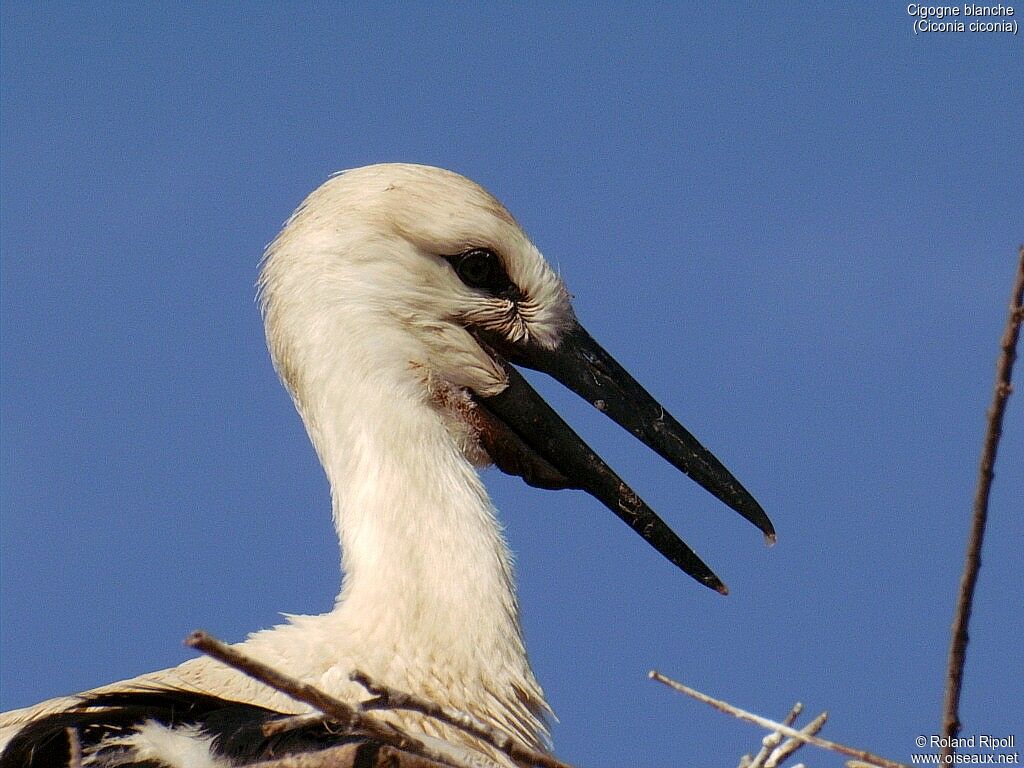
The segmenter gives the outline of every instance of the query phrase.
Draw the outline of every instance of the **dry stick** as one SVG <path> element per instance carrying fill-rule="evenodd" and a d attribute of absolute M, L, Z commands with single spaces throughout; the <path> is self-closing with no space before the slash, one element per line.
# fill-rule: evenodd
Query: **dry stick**
<path fill-rule="evenodd" d="M 903 764 L 874 754 L 867 751 L 854 748 L 816 736 L 803 733 L 793 728 L 738 708 L 728 703 L 711 697 L 652 670 L 649 677 L 675 690 L 710 706 L 724 713 L 729 714 L 739 719 L 754 723 L 765 729 L 781 732 L 785 735 L 825 749 L 849 756 L 885 768 L 910 768 Z"/>
<path fill-rule="evenodd" d="M 1011 377 L 1024 310 L 1024 244 L 1019 249 L 1019 264 L 1010 303 L 1009 317 L 1001 342 L 1001 353 L 997 362 L 996 379 L 992 402 L 988 412 L 988 424 L 980 461 L 978 482 L 974 502 L 973 517 L 952 627 L 952 635 L 948 661 L 943 713 L 943 732 L 948 746 L 942 748 L 943 761 L 951 760 L 955 750 L 951 741 L 960 732 L 961 726 L 958 713 L 968 638 L 968 627 L 981 560 L 980 556 L 987 519 L 989 497 L 994 474 L 993 470 L 1007 401 L 1012 390 Z"/>
<path fill-rule="evenodd" d="M 782 740 L 782 734 L 778 732 L 773 732 L 763 738 L 761 748 L 754 758 L 750 760 L 749 755 L 745 755 L 740 764 L 740 768 L 763 768 L 765 761 Z M 781 723 L 791 726 L 802 711 L 803 707 L 802 703 L 796 702 Z"/>
<path fill-rule="evenodd" d="M 343 726 L 358 731 L 379 742 L 402 751 L 414 753 L 439 763 L 457 768 L 468 768 L 468 766 L 453 764 L 451 756 L 441 755 L 420 741 L 399 731 L 371 716 L 363 714 L 346 703 L 328 695 L 314 686 L 290 677 L 244 654 L 201 630 L 197 630 L 186 639 L 185 644 L 297 700 L 312 706 Z"/>
<path fill-rule="evenodd" d="M 765 768 L 775 768 L 804 745 L 806 741 L 796 738 L 791 738 L 774 749 L 765 763 Z M 800 732 L 805 735 L 816 736 L 825 724 L 828 718 L 828 712 L 822 712 L 810 722 L 801 728 Z"/>
<path fill-rule="evenodd" d="M 69 744 L 69 753 L 68 768 L 82 768 L 83 755 L 81 742 L 77 728 L 69 727 L 65 729 Z"/>
<path fill-rule="evenodd" d="M 328 723 L 328 719 L 324 714 L 317 712 L 315 713 L 307 713 L 290 716 L 269 721 L 263 724 L 261 730 L 263 737 L 270 737 L 282 733 L 312 725 Z"/>
<path fill-rule="evenodd" d="M 337 768 L 347 766 L 363 765 L 359 751 L 360 745 L 348 744 L 336 747 L 331 747 L 315 752 L 298 753 L 279 758 L 248 764 L 244 768 Z M 371 765 L 375 768 L 386 766 L 390 768 L 436 768 L 445 765 L 409 752 L 396 750 L 392 747 L 382 746 L 377 752 Z"/>
<path fill-rule="evenodd" d="M 549 755 L 534 750 L 492 727 L 463 712 L 444 707 L 410 693 L 397 690 L 376 682 L 363 672 L 355 671 L 349 677 L 377 698 L 361 703 L 362 710 L 379 709 L 403 709 L 415 711 L 448 724 L 488 743 L 514 760 L 546 768 L 572 768 L 566 764 Z"/>

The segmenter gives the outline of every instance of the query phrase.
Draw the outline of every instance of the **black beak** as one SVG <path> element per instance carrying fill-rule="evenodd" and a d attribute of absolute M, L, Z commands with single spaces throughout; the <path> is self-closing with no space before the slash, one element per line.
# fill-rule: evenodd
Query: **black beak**
<path fill-rule="evenodd" d="M 521 476 L 532 485 L 547 488 L 576 488 L 586 490 L 610 509 L 670 561 L 703 584 L 724 594 L 729 590 L 697 555 L 659 518 L 543 400 L 508 362 L 545 372 L 574 391 L 760 529 L 770 544 L 776 539 L 773 525 L 759 504 L 731 473 L 618 364 L 579 324 L 574 325 L 554 350 L 543 349 L 536 345 L 514 345 L 492 333 L 475 330 L 476 337 L 509 374 L 509 386 L 499 394 L 490 398 L 475 397 L 480 408 L 480 437 L 500 470 Z"/>

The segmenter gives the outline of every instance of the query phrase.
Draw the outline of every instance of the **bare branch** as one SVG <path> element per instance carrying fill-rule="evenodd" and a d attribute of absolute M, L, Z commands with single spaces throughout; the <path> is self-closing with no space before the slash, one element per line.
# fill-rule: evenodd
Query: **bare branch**
<path fill-rule="evenodd" d="M 790 738 L 774 749 L 765 763 L 765 768 L 776 768 L 787 758 L 807 743 L 804 739 Z M 822 712 L 799 731 L 805 736 L 814 736 L 818 734 L 825 724 L 828 718 L 828 712 Z"/>
<path fill-rule="evenodd" d="M 968 638 L 968 627 L 981 561 L 980 555 L 986 526 L 990 492 L 994 474 L 993 470 L 1007 401 L 1012 390 L 1011 376 L 1024 312 L 1024 244 L 1019 248 L 1019 263 L 1010 303 L 1008 320 L 1000 344 L 1001 350 L 996 369 L 996 378 L 992 402 L 988 412 L 988 423 L 980 460 L 978 483 L 974 500 L 973 517 L 953 622 L 943 712 L 943 733 L 947 746 L 942 748 L 942 762 L 951 762 L 955 749 L 953 740 L 960 731 L 959 706 Z"/>
<path fill-rule="evenodd" d="M 466 713 L 447 708 L 409 693 L 397 690 L 376 682 L 363 672 L 355 671 L 350 675 L 351 679 L 364 687 L 375 699 L 361 703 L 362 710 L 385 709 L 401 709 L 412 710 L 446 723 L 488 743 L 514 760 L 545 768 L 572 768 L 566 764 L 549 755 L 533 750 L 504 733 L 480 721 Z"/>
<path fill-rule="evenodd" d="M 321 713 L 306 713 L 277 719 L 264 723 L 261 730 L 264 737 L 268 737 L 316 724 L 329 722 L 326 716 Z"/>
<path fill-rule="evenodd" d="M 738 768 L 763 768 L 765 762 L 774 749 L 781 743 L 784 734 L 773 732 L 764 737 L 760 751 L 751 759 L 749 755 L 744 755 Z M 797 701 L 783 720 L 782 724 L 791 726 L 802 711 L 803 704 Z"/>
<path fill-rule="evenodd" d="M 349 766 L 364 765 L 368 768 L 444 768 L 446 764 L 436 762 L 414 754 L 384 746 L 379 749 L 371 763 L 360 762 L 360 748 L 365 745 L 347 744 L 342 746 L 329 748 L 315 752 L 298 753 L 281 758 L 250 764 L 244 768 L 345 768 Z"/>
<path fill-rule="evenodd" d="M 861 760 L 883 768 L 909 768 L 903 764 L 880 756 L 867 751 L 854 748 L 813 735 L 803 733 L 791 727 L 751 713 L 720 700 L 711 697 L 652 670 L 649 677 L 675 690 L 710 706 L 722 712 L 772 731 L 777 731 L 785 735 L 816 746 Z"/>
<path fill-rule="evenodd" d="M 65 729 L 69 744 L 69 753 L 68 768 L 82 768 L 83 758 L 82 747 L 81 742 L 77 728 L 69 727 Z"/>

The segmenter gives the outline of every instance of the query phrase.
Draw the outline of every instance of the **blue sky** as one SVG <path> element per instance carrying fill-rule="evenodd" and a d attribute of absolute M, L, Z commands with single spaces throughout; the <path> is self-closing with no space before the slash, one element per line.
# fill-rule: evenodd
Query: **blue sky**
<path fill-rule="evenodd" d="M 906 760 L 917 735 L 937 732 L 948 638 L 997 347 L 1023 224 L 1021 38 L 997 33 L 915 35 L 901 4 L 655 6 L 499 4 L 65 6 L 9 2 L 2 5 L 1 407 L 0 706 L 14 707 L 178 663 L 191 655 L 180 642 L 196 626 L 233 641 L 290 614 L 329 609 L 340 579 L 326 481 L 265 351 L 253 287 L 261 251 L 297 203 L 334 170 L 396 159 L 451 167 L 482 183 L 506 203 L 568 283 L 588 329 L 739 476 L 775 520 L 780 543 L 768 551 L 754 529 L 557 385 L 537 380 L 544 394 L 721 575 L 733 592 L 723 599 L 676 572 L 586 494 L 539 492 L 494 471 L 486 475 L 517 557 L 525 633 L 536 671 L 561 721 L 553 733 L 561 756 L 585 766 L 731 765 L 762 733 L 647 682 L 651 667 L 758 712 L 781 717 L 795 700 L 833 713 L 827 735 Z M 962 711 L 966 733 L 1024 736 L 1024 581 L 1021 569 L 1024 421 L 1019 393 L 1008 408 L 971 638 Z M 837 755 L 803 755 L 814 766 L 840 766 Z"/>

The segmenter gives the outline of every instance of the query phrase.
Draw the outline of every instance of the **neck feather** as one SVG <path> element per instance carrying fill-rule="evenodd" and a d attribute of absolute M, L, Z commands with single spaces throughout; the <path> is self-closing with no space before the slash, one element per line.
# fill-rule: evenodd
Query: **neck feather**
<path fill-rule="evenodd" d="M 423 387 L 353 375 L 349 369 L 321 404 L 320 412 L 302 411 L 330 480 L 335 521 L 342 547 L 343 584 L 335 609 L 327 618 L 352 663 L 380 680 L 470 712 L 537 746 L 546 737 L 542 717 L 547 707 L 527 659 L 520 625 L 510 556 L 491 503 L 477 473 L 445 426 L 443 418 L 423 395 Z"/>
<path fill-rule="evenodd" d="M 473 633 L 478 644 L 494 641 L 487 634 L 521 646 L 511 560 L 492 506 L 476 471 L 464 457 L 436 411 L 421 398 L 379 383 L 373 390 L 347 394 L 345 400 L 357 407 L 327 406 L 321 455 L 331 484 L 335 523 L 342 546 L 344 579 L 337 610 L 372 618 L 374 632 L 393 630 L 396 636 L 448 645 L 454 639 L 446 633 Z"/>

